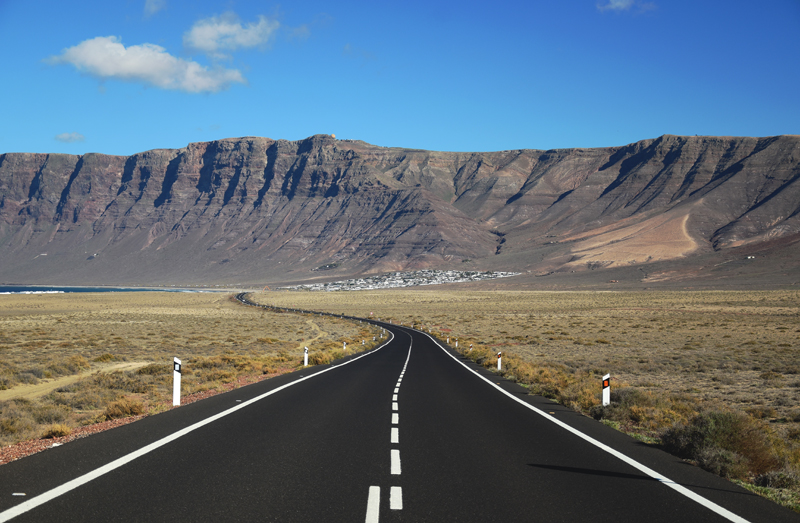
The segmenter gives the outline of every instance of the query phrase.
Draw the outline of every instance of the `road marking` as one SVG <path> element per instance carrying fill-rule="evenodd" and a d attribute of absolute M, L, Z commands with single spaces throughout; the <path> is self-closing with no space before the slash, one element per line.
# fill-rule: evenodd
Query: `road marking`
<path fill-rule="evenodd" d="M 399 414 L 397 413 L 393 413 L 392 416 L 392 424 L 399 424 Z"/>
<path fill-rule="evenodd" d="M 281 386 L 198 422 L 119 458 L 107 464 L 19 504 L 0 513 L 0 523 L 7 521 L 31 510 L 126 464 L 157 449 L 174 441 L 185 435 L 289 387 L 348 364 L 375 353 L 389 344 L 393 340 L 394 334 L 387 341 L 376 349 L 358 356 L 339 365 L 329 367 L 316 373 L 296 380 Z"/>
<path fill-rule="evenodd" d="M 426 333 L 419 331 L 424 335 L 428 336 L 436 345 L 455 361 L 506 396 L 580 438 L 619 459 L 654 479 L 725 518 L 736 523 L 749 523 L 748 521 L 719 505 L 699 495 L 622 453 L 585 434 L 528 403 L 521 400 L 478 373 L 450 353 L 431 336 Z"/>
<path fill-rule="evenodd" d="M 393 394 L 393 398 L 392 399 L 393 401 L 397 401 L 397 396 L 398 396 L 397 394 Z"/>
<path fill-rule="evenodd" d="M 394 389 L 394 393 L 397 394 L 399 391 L 399 387 L 397 387 Z"/>
<path fill-rule="evenodd" d="M 391 461 L 391 475 L 400 475 L 401 473 L 400 451 L 397 449 L 393 449 L 390 451 Z"/>
<path fill-rule="evenodd" d="M 402 487 L 393 486 L 390 490 L 390 510 L 402 510 L 403 506 L 402 495 Z"/>
<path fill-rule="evenodd" d="M 392 405 L 392 410 L 394 411 L 398 411 L 398 402 L 393 402 Z"/>
<path fill-rule="evenodd" d="M 367 509 L 365 523 L 378 523 L 379 519 L 380 488 L 377 486 L 370 486 L 369 489 Z"/>
<path fill-rule="evenodd" d="M 399 444 L 399 429 L 395 427 L 394 427 L 392 428 L 391 429 L 391 443 L 395 444 Z"/>

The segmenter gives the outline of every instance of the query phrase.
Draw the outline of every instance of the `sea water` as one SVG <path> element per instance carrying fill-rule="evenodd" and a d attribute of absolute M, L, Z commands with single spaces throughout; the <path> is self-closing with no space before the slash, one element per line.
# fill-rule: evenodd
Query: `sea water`
<path fill-rule="evenodd" d="M 152 291 L 156 290 L 163 291 L 180 292 L 176 289 L 131 288 L 117 287 L 69 287 L 47 286 L 0 286 L 0 294 L 41 294 L 64 293 L 85 293 L 108 292 L 123 292 Z"/>

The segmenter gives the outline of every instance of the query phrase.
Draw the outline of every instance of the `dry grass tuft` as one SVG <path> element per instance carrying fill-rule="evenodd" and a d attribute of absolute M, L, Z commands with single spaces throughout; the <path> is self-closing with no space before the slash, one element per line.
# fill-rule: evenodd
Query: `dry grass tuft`
<path fill-rule="evenodd" d="M 55 424 L 50 426 L 42 433 L 41 437 L 44 439 L 49 439 L 67 436 L 71 434 L 72 430 L 70 427 L 64 424 Z"/>
<path fill-rule="evenodd" d="M 113 419 L 131 416 L 141 415 L 145 412 L 145 408 L 142 402 L 128 397 L 124 397 L 109 404 L 106 408 L 104 414 L 107 419 Z"/>

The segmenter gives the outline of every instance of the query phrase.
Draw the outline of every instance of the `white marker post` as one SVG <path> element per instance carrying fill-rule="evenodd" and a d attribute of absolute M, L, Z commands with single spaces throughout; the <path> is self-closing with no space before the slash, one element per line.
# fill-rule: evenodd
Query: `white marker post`
<path fill-rule="evenodd" d="M 455 343 L 455 347 L 457 350 L 458 346 L 458 341 L 456 338 Z"/>
<path fill-rule="evenodd" d="M 179 406 L 180 404 L 181 376 L 181 360 L 174 356 L 173 389 L 173 406 Z"/>
<path fill-rule="evenodd" d="M 473 349 L 473 344 L 470 344 L 469 349 L 469 351 L 472 351 Z"/>
<path fill-rule="evenodd" d="M 603 378 L 602 385 L 602 406 L 606 406 L 610 405 L 610 374 L 606 374 Z"/>
<path fill-rule="evenodd" d="M 362 339 L 362 346 L 365 345 L 365 341 L 366 340 Z"/>
<path fill-rule="evenodd" d="M 500 371 L 502 370 L 501 363 L 501 356 L 502 352 L 498 352 L 497 357 L 498 357 L 497 364 L 497 370 Z"/>
<path fill-rule="evenodd" d="M 308 355 L 309 351 L 308 347 L 305 347 L 304 350 L 304 367 L 307 366 L 308 366 Z"/>
<path fill-rule="evenodd" d="M 450 339 L 448 335 L 446 343 L 449 345 L 450 343 Z"/>
<path fill-rule="evenodd" d="M 345 350 L 346 352 L 347 348 L 347 343 L 345 342 L 343 342 L 343 350 Z"/>

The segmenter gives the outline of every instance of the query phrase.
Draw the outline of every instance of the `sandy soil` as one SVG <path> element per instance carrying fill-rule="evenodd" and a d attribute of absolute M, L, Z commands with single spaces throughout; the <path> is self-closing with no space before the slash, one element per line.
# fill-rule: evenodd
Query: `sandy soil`
<path fill-rule="evenodd" d="M 571 252 L 580 258 L 568 264 L 574 266 L 594 262 L 609 267 L 622 265 L 678 258 L 686 255 L 696 250 L 699 244 L 688 234 L 687 223 L 691 214 L 684 212 L 679 214 L 675 213 L 664 214 L 634 225 L 602 234 L 579 242 Z"/>
<path fill-rule="evenodd" d="M 14 387 L 4 390 L 0 390 L 0 401 L 16 398 L 34 399 L 45 395 L 58 388 L 66 386 L 92 374 L 100 372 L 104 373 L 108 373 L 116 371 L 133 371 L 145 366 L 152 362 L 144 361 L 146 362 L 124 362 L 106 365 L 100 364 L 95 364 L 91 370 L 78 374 L 47 380 L 43 380 L 39 383 L 35 384 L 18 385 Z"/>

